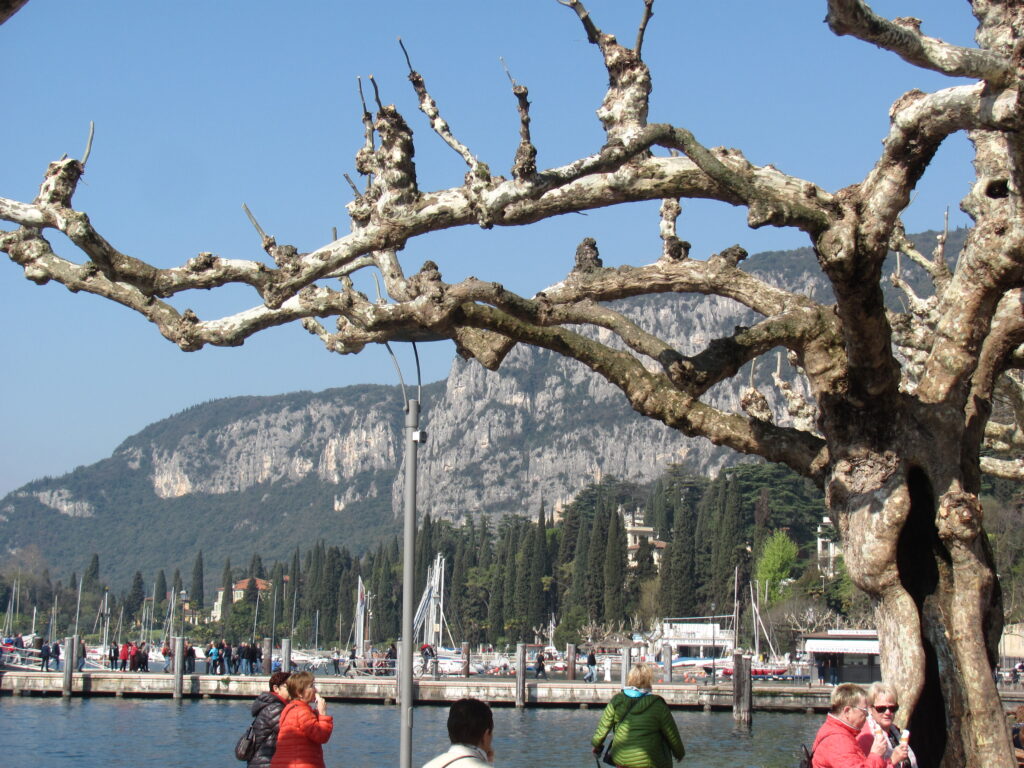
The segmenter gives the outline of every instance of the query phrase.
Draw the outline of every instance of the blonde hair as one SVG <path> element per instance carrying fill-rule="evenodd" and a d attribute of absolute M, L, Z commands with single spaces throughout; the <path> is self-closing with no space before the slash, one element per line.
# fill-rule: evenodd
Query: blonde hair
<path fill-rule="evenodd" d="M 876 681 L 871 684 L 867 691 L 867 701 L 870 706 L 874 706 L 875 700 L 880 696 L 887 696 L 891 697 L 894 703 L 898 704 L 898 698 L 895 690 L 890 684 L 880 681 Z"/>
<path fill-rule="evenodd" d="M 860 701 L 867 698 L 867 694 L 864 688 L 859 685 L 852 683 L 843 683 L 834 687 L 831 693 L 831 711 L 833 715 L 839 714 L 847 707 L 851 707 L 855 708 L 860 706 Z"/>
<path fill-rule="evenodd" d="M 286 684 L 289 694 L 292 699 L 299 699 L 304 692 L 308 689 L 313 682 L 314 678 L 313 674 L 307 671 L 302 671 L 291 675 L 287 680 Z"/>
<path fill-rule="evenodd" d="M 627 684 L 632 687 L 639 689 L 651 689 L 653 678 L 653 671 L 649 665 L 642 663 L 638 663 L 632 667 L 628 675 Z"/>

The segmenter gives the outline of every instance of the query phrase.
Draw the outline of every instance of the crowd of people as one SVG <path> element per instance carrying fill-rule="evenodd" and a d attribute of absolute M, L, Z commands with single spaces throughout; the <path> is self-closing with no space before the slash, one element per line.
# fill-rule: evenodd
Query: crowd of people
<path fill-rule="evenodd" d="M 233 648 L 227 640 L 220 641 L 208 643 L 205 649 L 205 654 L 207 662 L 207 673 L 224 675 L 229 674 L 255 675 L 261 673 L 263 661 L 262 648 L 256 643 L 241 642 Z"/>

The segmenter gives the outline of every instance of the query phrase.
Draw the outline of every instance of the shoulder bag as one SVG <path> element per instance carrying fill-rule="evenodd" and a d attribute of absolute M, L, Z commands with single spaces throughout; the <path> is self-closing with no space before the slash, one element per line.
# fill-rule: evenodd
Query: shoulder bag
<path fill-rule="evenodd" d="M 255 718 L 244 734 L 240 737 L 235 746 L 234 751 L 235 757 L 240 761 L 247 762 L 254 757 L 258 747 L 254 732 Z"/>

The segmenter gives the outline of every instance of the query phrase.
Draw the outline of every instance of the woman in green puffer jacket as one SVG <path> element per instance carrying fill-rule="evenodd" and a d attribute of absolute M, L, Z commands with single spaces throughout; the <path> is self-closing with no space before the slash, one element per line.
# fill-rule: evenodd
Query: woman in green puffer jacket
<path fill-rule="evenodd" d="M 627 681 L 628 687 L 614 696 L 605 709 L 592 739 L 593 753 L 599 754 L 606 736 L 611 732 L 613 736 L 612 757 L 616 766 L 623 768 L 670 768 L 672 755 L 678 761 L 684 757 L 685 749 L 671 713 L 664 699 L 650 692 L 653 675 L 651 668 L 644 664 L 637 664 L 630 671 Z"/>

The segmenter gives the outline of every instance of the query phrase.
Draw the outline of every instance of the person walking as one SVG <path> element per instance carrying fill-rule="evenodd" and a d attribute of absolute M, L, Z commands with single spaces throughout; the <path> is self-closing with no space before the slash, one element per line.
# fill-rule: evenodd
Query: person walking
<path fill-rule="evenodd" d="M 538 679 L 542 678 L 549 679 L 545 669 L 545 655 L 543 650 L 539 650 L 536 655 L 535 660 L 535 678 Z"/>
<path fill-rule="evenodd" d="M 627 680 L 627 687 L 613 697 L 606 707 L 591 740 L 592 750 L 595 755 L 600 754 L 606 735 L 612 733 L 611 758 L 616 766 L 635 768 L 670 768 L 672 756 L 677 762 L 683 759 L 686 752 L 677 727 L 665 699 L 651 692 L 654 671 L 647 664 L 637 664 L 630 670 Z"/>
<path fill-rule="evenodd" d="M 40 650 L 40 656 L 41 670 L 49 672 L 49 665 L 51 654 L 51 649 L 49 644 L 44 641 Z"/>
<path fill-rule="evenodd" d="M 51 647 L 51 657 L 54 662 L 55 671 L 60 671 L 60 665 L 61 647 L 58 641 L 54 641 Z"/>
<path fill-rule="evenodd" d="M 195 648 L 188 639 L 187 641 L 186 639 L 184 647 L 184 674 L 195 674 L 195 669 L 196 655 Z"/>
<path fill-rule="evenodd" d="M 591 647 L 588 652 L 586 663 L 587 667 L 587 671 L 584 677 L 585 682 L 596 683 L 597 667 L 597 661 L 594 649 Z"/>
<path fill-rule="evenodd" d="M 281 714 L 289 699 L 286 682 L 290 675 L 286 672 L 276 672 L 269 678 L 269 690 L 259 694 L 251 706 L 251 713 L 254 718 L 253 727 L 253 742 L 258 745 L 254 754 L 247 764 L 249 768 L 269 768 L 276 749 Z"/>
<path fill-rule="evenodd" d="M 326 702 L 317 690 L 312 673 L 304 670 L 290 676 L 286 682 L 290 700 L 281 712 L 276 748 L 269 768 L 325 768 L 322 745 L 330 740 L 333 729 L 333 718 L 326 714 Z"/>

